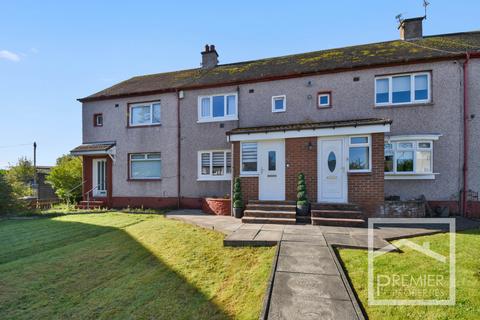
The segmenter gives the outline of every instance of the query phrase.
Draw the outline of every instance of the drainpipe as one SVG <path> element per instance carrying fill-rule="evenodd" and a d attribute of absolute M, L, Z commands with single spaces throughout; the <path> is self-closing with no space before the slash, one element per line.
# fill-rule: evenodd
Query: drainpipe
<path fill-rule="evenodd" d="M 463 165 L 463 181 L 462 204 L 462 214 L 465 218 L 467 215 L 467 204 L 468 172 L 468 167 L 469 145 L 469 140 L 468 119 L 469 115 L 468 94 L 468 67 L 470 56 L 469 52 L 466 53 L 466 58 L 463 64 L 463 83 L 464 87 L 463 94 L 463 136 L 464 134 L 463 143 L 464 154 Z"/>
<path fill-rule="evenodd" d="M 181 190 L 181 171 L 180 167 L 181 163 L 181 136 L 180 115 L 180 92 L 177 88 L 176 92 L 177 104 L 177 208 L 180 208 Z"/>

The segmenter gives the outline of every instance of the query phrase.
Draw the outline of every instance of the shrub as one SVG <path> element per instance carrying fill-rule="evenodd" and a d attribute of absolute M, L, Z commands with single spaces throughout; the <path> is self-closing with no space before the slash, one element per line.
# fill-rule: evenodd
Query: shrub
<path fill-rule="evenodd" d="M 308 201 L 307 197 L 306 186 L 305 177 L 303 173 L 299 173 L 297 177 L 297 205 L 299 206 L 303 206 L 308 205 Z"/>
<path fill-rule="evenodd" d="M 73 201 L 78 200 L 81 196 L 82 190 L 81 186 L 82 180 L 82 162 L 80 158 L 67 155 L 65 155 L 57 159 L 57 164 L 51 171 L 46 180 L 54 188 L 55 192 L 60 199 L 68 201 Z"/>
<path fill-rule="evenodd" d="M 16 212 L 19 208 L 19 204 L 17 200 L 16 201 L 16 196 L 12 187 L 8 182 L 3 174 L 0 174 L 0 215 Z"/>
<path fill-rule="evenodd" d="M 243 208 L 244 204 L 243 203 L 243 197 L 241 189 L 241 181 L 239 177 L 236 177 L 234 182 L 233 199 L 233 207 L 236 208 Z"/>
<path fill-rule="evenodd" d="M 33 195 L 33 191 L 30 185 L 33 183 L 35 170 L 31 161 L 24 157 L 20 157 L 16 165 L 10 166 L 4 175 L 8 184 L 9 184 L 15 197 L 19 198 Z"/>

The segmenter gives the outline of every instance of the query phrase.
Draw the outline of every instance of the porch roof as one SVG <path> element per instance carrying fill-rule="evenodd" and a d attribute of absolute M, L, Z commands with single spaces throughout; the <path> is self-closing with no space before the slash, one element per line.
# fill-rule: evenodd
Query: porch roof
<path fill-rule="evenodd" d="M 90 143 L 85 143 L 77 147 L 69 152 L 73 155 L 96 155 L 109 154 L 112 152 L 112 148 L 114 148 L 116 144 L 116 143 L 112 141 L 111 141 L 106 142 Z"/>

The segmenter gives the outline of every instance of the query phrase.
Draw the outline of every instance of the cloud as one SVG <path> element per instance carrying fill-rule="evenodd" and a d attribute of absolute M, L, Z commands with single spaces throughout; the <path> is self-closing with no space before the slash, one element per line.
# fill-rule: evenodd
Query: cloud
<path fill-rule="evenodd" d="M 21 61 L 20 60 L 20 56 L 18 54 L 11 52 L 7 50 L 0 50 L 0 59 L 4 59 L 9 60 L 15 62 Z"/>

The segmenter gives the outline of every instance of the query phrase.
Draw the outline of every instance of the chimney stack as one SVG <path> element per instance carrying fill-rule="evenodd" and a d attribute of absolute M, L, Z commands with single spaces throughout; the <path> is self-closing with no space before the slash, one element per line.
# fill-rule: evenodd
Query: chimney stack
<path fill-rule="evenodd" d="M 398 28 L 400 31 L 400 39 L 403 40 L 412 40 L 421 39 L 423 36 L 423 21 L 425 18 L 425 16 L 421 17 L 420 17 L 405 19 L 401 20 Z"/>
<path fill-rule="evenodd" d="M 216 50 L 214 45 L 207 45 L 209 44 L 205 45 L 205 51 L 201 52 L 202 56 L 202 68 L 212 68 L 218 65 L 218 54 Z"/>

